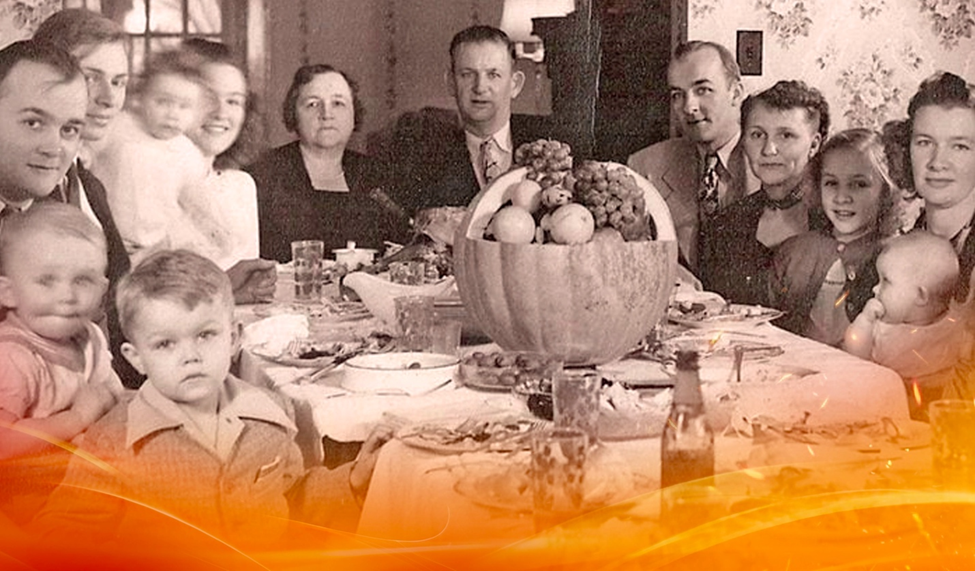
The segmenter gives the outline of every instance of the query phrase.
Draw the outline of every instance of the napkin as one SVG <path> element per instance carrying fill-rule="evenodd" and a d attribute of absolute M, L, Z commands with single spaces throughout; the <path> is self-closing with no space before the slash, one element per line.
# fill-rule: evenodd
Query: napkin
<path fill-rule="evenodd" d="M 244 348 L 252 351 L 256 349 L 261 353 L 267 355 L 280 355 L 284 353 L 292 340 L 309 337 L 309 324 L 307 316 L 294 314 L 278 314 L 247 325 L 243 331 L 241 341 Z"/>

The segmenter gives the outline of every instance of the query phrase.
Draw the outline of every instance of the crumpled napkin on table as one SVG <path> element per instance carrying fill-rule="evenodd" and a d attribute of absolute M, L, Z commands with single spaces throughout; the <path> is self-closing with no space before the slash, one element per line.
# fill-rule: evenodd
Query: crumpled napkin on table
<path fill-rule="evenodd" d="M 292 340 L 309 337 L 309 324 L 307 316 L 294 314 L 281 314 L 272 316 L 250 324 L 245 327 L 243 331 L 241 341 L 244 348 L 252 351 L 256 349 L 260 353 L 266 355 L 282 355 Z"/>

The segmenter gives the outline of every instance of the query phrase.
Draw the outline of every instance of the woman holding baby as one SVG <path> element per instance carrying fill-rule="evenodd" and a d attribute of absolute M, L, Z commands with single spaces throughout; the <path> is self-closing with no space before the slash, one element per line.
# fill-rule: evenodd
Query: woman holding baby
<path fill-rule="evenodd" d="M 975 255 L 975 235 L 971 232 L 975 211 L 975 88 L 957 75 L 941 72 L 923 81 L 908 106 L 908 121 L 888 128 L 906 161 L 903 182 L 924 200 L 924 209 L 912 232 L 887 243 L 876 264 L 881 282 L 873 289 L 874 295 L 847 332 L 844 347 L 851 352 L 895 369 L 906 382 L 913 417 L 926 418 L 926 404 L 947 395 L 973 399 L 975 387 L 957 372 L 973 359 L 973 344 L 970 294 Z"/>

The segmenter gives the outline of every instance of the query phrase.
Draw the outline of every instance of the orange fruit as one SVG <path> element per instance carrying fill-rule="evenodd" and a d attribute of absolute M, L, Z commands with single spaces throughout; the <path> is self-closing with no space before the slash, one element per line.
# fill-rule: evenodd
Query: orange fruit
<path fill-rule="evenodd" d="M 491 229 L 495 239 L 501 242 L 518 243 L 530 243 L 535 237 L 535 223 L 532 214 L 527 210 L 519 206 L 510 205 L 503 208 L 496 212 L 491 222 Z"/>
<path fill-rule="evenodd" d="M 595 221 L 590 211 L 583 205 L 576 203 L 570 203 L 561 206 L 552 213 L 550 235 L 555 242 L 561 244 L 575 244 L 587 242 L 592 238 L 595 228 Z"/>

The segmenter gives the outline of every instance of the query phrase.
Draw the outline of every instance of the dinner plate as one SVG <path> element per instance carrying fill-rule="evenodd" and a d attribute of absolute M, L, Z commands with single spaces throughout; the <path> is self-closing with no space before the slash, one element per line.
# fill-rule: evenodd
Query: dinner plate
<path fill-rule="evenodd" d="M 785 314 L 781 310 L 761 306 L 740 304 L 730 304 L 722 312 L 714 314 L 706 314 L 684 313 L 672 310 L 668 314 L 668 319 L 673 322 L 688 327 L 698 329 L 722 327 L 754 326 L 775 320 Z"/>
<path fill-rule="evenodd" d="M 658 360 L 651 360 L 647 358 L 640 359 L 628 359 L 612 362 L 597 366 L 596 370 L 602 374 L 604 378 L 620 383 L 627 388 L 663 388 L 675 386 L 675 374 L 674 370 Z"/>
<path fill-rule="evenodd" d="M 455 482 L 454 490 L 474 503 L 483 507 L 517 513 L 531 513 L 533 509 L 533 492 L 530 471 L 530 461 L 523 459 L 519 462 L 501 463 L 491 466 L 479 463 L 466 470 Z M 581 511 L 596 509 L 635 497 L 652 486 L 647 478 L 633 474 L 626 469 L 618 470 L 612 465 L 600 466 L 596 460 L 589 468 L 584 484 L 584 497 Z"/>
<path fill-rule="evenodd" d="M 655 410 L 646 410 L 626 412 L 601 410 L 598 422 L 598 431 L 599 439 L 603 441 L 625 441 L 659 437 L 662 433 L 668 414 L 666 410 L 659 411 Z"/>
<path fill-rule="evenodd" d="M 321 368 L 334 363 L 337 358 L 358 351 L 363 347 L 364 343 L 360 341 L 313 342 L 309 339 L 298 343 L 298 351 L 286 351 L 276 354 L 269 353 L 265 347 L 260 345 L 249 348 L 252 353 L 277 364 L 293 367 L 308 368 Z"/>
<path fill-rule="evenodd" d="M 254 314 L 259 317 L 267 317 L 284 314 L 305 315 L 316 322 L 331 322 L 338 323 L 365 320 L 373 316 L 364 303 L 357 301 L 333 301 L 329 300 L 317 303 L 305 304 L 290 302 L 275 302 L 268 304 L 254 306 Z"/>
<path fill-rule="evenodd" d="M 466 419 L 460 422 L 431 422 L 417 424 L 405 427 L 397 432 L 396 437 L 408 446 L 440 454 L 460 454 L 485 450 L 500 451 L 509 451 L 521 448 L 527 444 L 526 437 L 532 431 L 546 424 L 542 421 L 518 416 L 481 420 Z"/>

